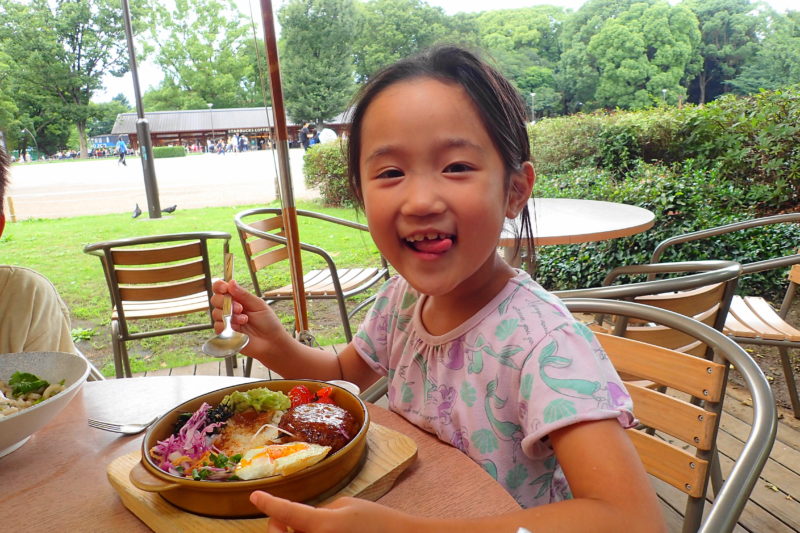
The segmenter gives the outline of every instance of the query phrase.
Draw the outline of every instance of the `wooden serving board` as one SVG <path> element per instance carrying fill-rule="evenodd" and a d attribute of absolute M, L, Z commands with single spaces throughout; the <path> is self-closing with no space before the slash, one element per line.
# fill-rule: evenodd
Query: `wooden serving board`
<path fill-rule="evenodd" d="M 266 529 L 269 518 L 228 519 L 205 517 L 184 511 L 172 505 L 157 494 L 143 491 L 133 486 L 129 479 L 130 470 L 141 460 L 141 453 L 137 451 L 117 458 L 108 465 L 107 474 L 112 485 L 119 494 L 123 504 L 155 532 L 180 532 L 195 533 L 212 531 L 220 533 L 263 533 Z M 350 496 L 375 501 L 389 491 L 398 477 L 416 458 L 417 446 L 413 439 L 398 432 L 371 422 L 367 435 L 367 453 L 364 465 L 354 479 L 344 488 L 326 501 L 342 496 Z"/>

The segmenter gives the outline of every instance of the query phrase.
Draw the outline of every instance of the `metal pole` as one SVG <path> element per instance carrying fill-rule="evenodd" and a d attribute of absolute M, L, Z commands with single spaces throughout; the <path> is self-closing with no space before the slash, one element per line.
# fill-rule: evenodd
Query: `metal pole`
<path fill-rule="evenodd" d="M 535 92 L 531 92 L 531 105 L 532 123 L 535 123 Z"/>
<path fill-rule="evenodd" d="M 295 306 L 295 323 L 296 331 L 301 334 L 308 331 L 308 322 L 296 210 L 294 201 L 289 162 L 288 131 L 283 97 L 275 27 L 271 0 L 261 0 L 262 20 L 270 78 L 270 88 L 272 97 L 274 122 L 276 134 L 276 146 L 278 154 L 280 185 L 280 193 L 284 226 L 291 267 L 290 271 L 294 290 L 293 298 Z"/>
<path fill-rule="evenodd" d="M 129 62 L 133 81 L 137 115 L 136 129 L 140 147 L 140 153 L 144 177 L 144 182 L 147 199 L 149 218 L 161 218 L 161 213 L 158 189 L 152 155 L 152 145 L 149 124 L 144 114 L 139 84 L 131 24 L 128 0 L 121 0 L 129 55 Z"/>

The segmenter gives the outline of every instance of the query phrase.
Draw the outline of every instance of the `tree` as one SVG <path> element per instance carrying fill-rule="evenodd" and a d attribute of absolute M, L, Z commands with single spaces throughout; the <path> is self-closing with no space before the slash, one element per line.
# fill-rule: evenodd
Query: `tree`
<path fill-rule="evenodd" d="M 563 94 L 563 107 L 565 112 L 575 111 L 582 105 L 585 110 L 594 107 L 591 103 L 594 99 L 600 73 L 589 56 L 588 47 L 591 40 L 602 28 L 606 20 L 615 18 L 639 0 L 589 0 L 574 13 L 566 19 L 562 27 L 560 38 L 562 52 L 560 56 L 556 78 L 559 91 Z"/>
<path fill-rule="evenodd" d="M 563 21 L 567 16 L 563 9 L 546 5 L 527 8 L 487 11 L 480 14 L 476 19 L 481 45 L 496 62 L 499 69 L 513 82 L 526 98 L 531 93 L 537 93 L 536 102 L 536 109 L 557 112 L 560 107 L 561 96 L 557 90 L 555 72 L 560 53 L 559 35 Z"/>
<path fill-rule="evenodd" d="M 311 121 L 320 123 L 344 111 L 354 89 L 354 81 L 351 44 L 356 22 L 356 8 L 353 0 L 289 0 L 278 12 L 278 19 L 282 28 L 281 39 L 281 51 L 284 91 L 288 116 L 296 122 Z"/>
<path fill-rule="evenodd" d="M 401 59 L 410 56 L 443 40 L 451 41 L 463 36 L 457 36 L 449 25 L 449 18 L 441 8 L 430 6 L 420 0 L 372 0 L 360 5 L 358 21 L 358 29 L 353 47 L 353 52 L 357 80 L 363 82 L 380 69 Z"/>
<path fill-rule="evenodd" d="M 562 56 L 560 84 L 568 98 L 568 108 L 574 109 L 580 101 L 589 109 L 598 107 L 638 109 L 651 106 L 661 101 L 665 94 L 668 102 L 677 102 L 686 99 L 685 85 L 696 75 L 700 65 L 699 47 L 700 37 L 697 19 L 691 11 L 681 5 L 671 6 L 664 0 L 647 0 L 636 2 L 597 0 L 588 2 L 576 14 L 577 19 L 565 27 L 564 42 L 574 39 Z"/>
<path fill-rule="evenodd" d="M 696 74 L 700 64 L 699 48 L 700 36 L 697 20 L 692 12 L 681 6 L 671 6 L 666 2 L 659 1 L 651 4 L 638 3 L 617 17 L 606 22 L 600 32 L 592 38 L 587 51 L 592 58 L 600 73 L 595 99 L 598 104 L 606 108 L 618 107 L 632 109 L 639 109 L 651 106 L 666 94 L 671 102 L 683 101 L 686 97 L 685 85 Z"/>
<path fill-rule="evenodd" d="M 754 56 L 758 49 L 758 34 L 763 32 L 764 21 L 763 17 L 751 14 L 756 7 L 748 0 L 686 0 L 685 5 L 693 11 L 699 20 L 702 37 L 700 53 L 703 58 L 703 67 L 690 85 L 690 100 L 702 104 L 717 97 L 730 89 L 727 82 L 738 76 L 743 66 Z"/>
<path fill-rule="evenodd" d="M 77 128 L 80 140 L 81 157 L 87 157 L 86 125 L 90 115 L 90 100 L 94 92 L 101 87 L 102 77 L 107 74 L 122 75 L 128 68 L 126 43 L 119 2 L 114 0 L 32 0 L 28 5 L 5 1 L 3 7 L 5 30 L 11 33 L 1 37 L 4 49 L 17 63 L 16 75 L 19 85 L 40 90 L 35 101 L 43 108 L 38 110 L 32 105 L 32 111 L 46 114 L 54 117 L 44 126 L 36 126 L 41 135 L 54 134 L 54 128 L 60 132 L 62 127 L 56 127 L 57 116 L 68 118 Z M 141 8 L 133 11 L 138 18 Z M 54 105 L 57 100 L 60 110 Z"/>
<path fill-rule="evenodd" d="M 87 126 L 88 137 L 92 137 L 111 133 L 114 124 L 118 115 L 122 113 L 130 112 L 132 108 L 126 97 L 122 94 L 117 94 L 110 102 L 96 103 L 92 103 L 90 107 L 92 111 Z"/>
<path fill-rule="evenodd" d="M 775 90 L 793 84 L 800 83 L 800 11 L 790 11 L 784 16 L 774 13 L 770 17 L 769 31 L 755 56 L 746 63 L 742 68 L 739 76 L 729 82 L 734 91 L 741 94 L 748 94 L 757 93 L 760 89 Z"/>
<path fill-rule="evenodd" d="M 17 117 L 18 113 L 18 108 L 10 91 L 12 81 L 13 67 L 13 63 L 12 58 L 3 52 L 0 47 L 0 148 L 2 148 L 4 143 L 10 146 L 15 140 L 17 136 L 12 136 L 8 133 L 18 131 L 20 127 Z"/>
<path fill-rule="evenodd" d="M 258 71 L 266 72 L 266 63 L 263 57 L 263 41 L 252 36 L 248 23 L 231 0 L 175 0 L 172 11 L 163 5 L 156 5 L 154 22 L 149 29 L 152 41 L 158 45 L 154 60 L 163 70 L 165 77 L 159 87 L 145 93 L 144 102 L 150 110 L 205 108 L 207 103 L 213 103 L 216 109 L 265 105 Z"/>

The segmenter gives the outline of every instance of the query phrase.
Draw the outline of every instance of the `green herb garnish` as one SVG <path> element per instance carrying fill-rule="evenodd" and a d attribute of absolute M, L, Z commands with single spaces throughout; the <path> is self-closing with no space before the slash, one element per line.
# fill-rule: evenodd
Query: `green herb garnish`
<path fill-rule="evenodd" d="M 12 394 L 16 397 L 33 392 L 42 392 L 49 386 L 49 382 L 46 381 L 33 374 L 18 371 L 11 376 L 8 383 L 12 390 Z"/>
<path fill-rule="evenodd" d="M 228 457 L 223 453 L 217 454 L 211 453 L 209 456 L 215 467 L 220 468 L 232 468 L 236 466 L 241 459 L 242 454 L 236 454 L 232 457 Z"/>
<path fill-rule="evenodd" d="M 209 476 L 210 472 L 208 469 L 204 468 L 202 469 L 193 469 L 192 472 L 192 476 L 193 480 L 205 480 Z"/>

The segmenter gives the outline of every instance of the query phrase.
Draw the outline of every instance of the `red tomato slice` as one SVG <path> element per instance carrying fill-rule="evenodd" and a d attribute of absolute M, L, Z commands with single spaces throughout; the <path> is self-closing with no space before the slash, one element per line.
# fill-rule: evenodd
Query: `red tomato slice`
<path fill-rule="evenodd" d="M 295 407 L 295 406 L 313 402 L 315 397 L 314 393 L 311 392 L 306 386 L 302 385 L 298 385 L 293 388 L 289 391 L 288 396 L 291 402 L 291 407 Z"/>

